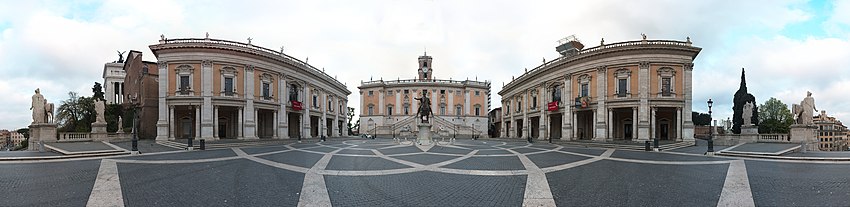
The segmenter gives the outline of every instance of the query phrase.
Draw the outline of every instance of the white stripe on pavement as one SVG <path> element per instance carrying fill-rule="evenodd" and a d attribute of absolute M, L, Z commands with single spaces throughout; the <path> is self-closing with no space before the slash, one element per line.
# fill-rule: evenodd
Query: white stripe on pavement
<path fill-rule="evenodd" d="M 115 161 L 107 159 L 103 159 L 101 162 L 97 177 L 88 201 L 86 206 L 98 206 L 96 207 L 112 206 L 123 207 L 124 203 L 120 184 L 117 166 Z"/>
<path fill-rule="evenodd" d="M 745 162 L 742 160 L 731 161 L 728 169 L 724 185 L 717 206 L 733 206 L 738 207 L 751 206 L 755 206 L 748 178 Z"/>

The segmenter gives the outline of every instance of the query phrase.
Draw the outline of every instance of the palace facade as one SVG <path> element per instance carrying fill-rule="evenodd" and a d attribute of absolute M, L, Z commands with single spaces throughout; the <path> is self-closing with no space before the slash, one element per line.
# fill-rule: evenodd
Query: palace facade
<path fill-rule="evenodd" d="M 654 137 L 663 140 L 694 141 L 694 127 L 691 118 L 693 61 L 702 49 L 691 45 L 691 41 L 655 40 L 640 40 L 607 44 L 585 49 L 583 44 L 573 37 L 561 40 L 556 50 L 562 55 L 526 72 L 505 85 L 498 94 L 502 96 L 502 115 L 500 137 L 578 140 L 610 141 L 619 140 L 644 141 Z"/>
<path fill-rule="evenodd" d="M 141 122 L 155 123 L 157 140 L 184 138 L 217 139 L 298 138 L 347 135 L 346 122 L 347 96 L 351 93 L 343 83 L 305 62 L 276 51 L 246 43 L 206 38 L 182 39 L 167 39 L 163 37 L 158 43 L 149 47 L 158 61 L 150 66 L 141 63 L 141 56 L 128 59 L 123 65 L 128 74 L 127 68 L 143 68 L 141 74 L 159 74 L 155 85 L 152 103 L 143 98 L 143 104 L 155 105 L 156 113 L 150 120 L 143 117 Z M 113 74 L 113 67 L 107 63 L 104 73 L 107 97 L 112 103 L 127 103 L 139 98 L 139 94 L 133 91 L 140 89 L 129 84 L 125 90 L 124 84 L 114 80 L 118 74 Z M 129 73 L 123 83 L 132 83 Z M 124 93 L 123 97 L 114 97 L 114 93 Z"/>
<path fill-rule="evenodd" d="M 361 99 L 360 108 L 360 133 L 384 136 L 396 136 L 406 132 L 415 133 L 418 129 L 417 125 L 419 121 L 415 117 L 419 107 L 419 101 L 413 98 L 421 98 L 424 90 L 426 91 L 431 101 L 431 110 L 433 114 L 432 125 L 432 131 L 441 136 L 461 137 L 486 136 L 488 125 L 487 113 L 490 107 L 490 82 L 473 80 L 441 80 L 433 78 L 432 57 L 426 54 L 418 57 L 418 79 L 362 81 L 359 87 Z"/>

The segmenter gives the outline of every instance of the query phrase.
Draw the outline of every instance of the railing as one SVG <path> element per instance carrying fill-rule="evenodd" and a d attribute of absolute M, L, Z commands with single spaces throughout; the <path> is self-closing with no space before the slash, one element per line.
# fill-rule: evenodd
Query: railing
<path fill-rule="evenodd" d="M 313 71 L 335 81 L 341 85 L 345 85 L 327 74 L 322 70 L 316 68 L 306 62 L 300 60 L 285 54 L 280 51 L 277 51 L 262 47 L 251 44 L 244 43 L 226 40 L 213 39 L 205 38 L 182 38 L 180 39 L 166 39 L 160 40 L 160 44 L 198 44 L 209 45 L 214 44 L 245 48 L 270 54 L 274 56 L 280 57 L 283 59 L 312 70 Z"/>
<path fill-rule="evenodd" d="M 757 140 L 757 142 L 775 142 L 786 143 L 790 143 L 790 136 L 787 134 L 759 134 Z"/>
<path fill-rule="evenodd" d="M 530 74 L 536 71 L 546 67 L 553 63 L 562 61 L 563 60 L 572 59 L 582 55 L 589 54 L 608 49 L 613 48 L 635 46 L 658 45 L 681 46 L 692 47 L 692 43 L 689 41 L 661 40 L 639 40 L 635 41 L 631 41 L 615 43 L 604 45 L 594 47 L 581 50 L 576 55 L 568 56 L 561 56 L 552 60 L 546 62 L 530 70 L 526 70 L 523 74 L 511 81 L 512 82 L 507 83 L 505 87 L 509 86 L 517 80 L 524 78 L 528 74 Z"/>
<path fill-rule="evenodd" d="M 90 141 L 91 139 L 91 134 L 86 132 L 60 132 L 59 134 L 59 138 L 58 142 L 65 142 L 84 141 Z"/>

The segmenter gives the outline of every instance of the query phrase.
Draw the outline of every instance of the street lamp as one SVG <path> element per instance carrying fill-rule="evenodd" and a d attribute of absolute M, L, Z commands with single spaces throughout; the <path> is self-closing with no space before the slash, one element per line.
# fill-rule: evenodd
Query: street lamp
<path fill-rule="evenodd" d="M 710 132 L 709 135 L 707 142 L 708 143 L 707 146 L 708 147 L 706 155 L 707 154 L 713 154 L 714 151 L 713 146 L 713 130 L 710 128 L 709 131 Z M 713 104 L 713 102 L 710 98 L 707 102 L 708 106 L 708 111 L 710 119 L 709 124 L 709 126 L 712 127 L 711 119 L 713 119 L 711 115 L 712 113 L 711 108 Z"/>

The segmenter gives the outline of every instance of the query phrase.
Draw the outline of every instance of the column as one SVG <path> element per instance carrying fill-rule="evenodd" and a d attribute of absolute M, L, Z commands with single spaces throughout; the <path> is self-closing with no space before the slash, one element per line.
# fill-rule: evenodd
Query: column
<path fill-rule="evenodd" d="M 166 99 L 168 90 L 168 82 L 169 84 L 167 69 L 167 62 L 163 61 L 158 61 L 158 74 L 162 74 L 158 76 L 158 119 L 156 123 L 157 133 L 155 140 L 169 140 L 169 135 L 168 120 L 165 119 L 168 117 L 168 107 Z"/>
<path fill-rule="evenodd" d="M 283 74 L 279 74 L 279 83 L 278 92 L 280 99 L 278 109 L 278 115 L 276 120 L 276 124 L 275 124 L 278 138 L 284 139 L 288 138 L 288 118 L 286 110 L 286 105 L 289 101 L 289 97 L 287 87 L 286 79 Z"/>
<path fill-rule="evenodd" d="M 606 124 L 606 110 L 605 102 L 607 94 L 607 82 L 606 66 L 601 66 L 597 67 L 596 92 L 597 99 L 596 108 L 594 115 L 597 118 L 594 122 L 595 127 L 594 136 L 594 141 L 605 141 L 607 133 Z"/>
<path fill-rule="evenodd" d="M 277 121 L 275 120 L 278 120 L 278 110 L 274 110 L 273 113 L 273 120 L 271 124 L 270 122 L 270 125 L 273 129 L 273 134 L 272 138 L 274 139 L 278 139 L 279 138 L 278 133 Z"/>
<path fill-rule="evenodd" d="M 219 139 L 221 137 L 218 137 L 218 131 L 221 130 L 217 127 L 219 127 L 219 115 L 218 110 L 219 112 L 219 106 L 214 106 L 213 121 L 214 122 L 213 127 L 213 136 L 215 139 Z"/>
<path fill-rule="evenodd" d="M 327 134 L 327 129 L 332 126 L 327 126 L 327 110 L 329 106 L 327 104 L 327 94 L 325 91 L 324 93 L 320 95 L 320 99 L 322 99 L 322 104 L 321 102 L 320 106 L 324 106 L 320 109 L 322 112 L 322 117 L 320 121 L 320 125 L 324 127 L 320 127 L 320 135 L 329 136 L 331 135 Z M 387 114 L 389 113 L 388 111 Z"/>
<path fill-rule="evenodd" d="M 692 63 L 684 63 L 683 90 L 680 92 L 684 94 L 684 102 L 685 100 L 683 111 L 685 113 L 683 119 L 682 140 L 691 142 L 694 141 L 694 127 L 690 113 L 692 110 L 692 72 L 694 64 Z"/>
<path fill-rule="evenodd" d="M 682 141 L 682 108 L 680 107 L 677 108 L 676 123 L 676 140 L 678 141 Z"/>
<path fill-rule="evenodd" d="M 243 116 L 242 135 L 243 139 L 258 139 L 255 132 L 257 124 L 255 113 L 254 114 L 255 108 L 254 103 L 255 93 L 254 82 L 255 84 L 254 75 L 254 65 L 245 65 L 245 83 L 243 87 L 245 90 L 244 95 L 245 93 L 246 103 L 245 107 L 240 114 Z"/>
<path fill-rule="evenodd" d="M 598 131 L 597 130 L 596 128 L 599 126 L 596 124 L 598 119 L 596 115 L 597 113 L 597 109 L 592 109 L 592 113 L 594 114 L 592 120 L 592 124 L 589 125 L 594 129 L 590 132 Z M 593 139 L 591 140 L 598 141 L 597 138 L 596 133 L 590 133 L 591 134 L 587 135 Z"/>
<path fill-rule="evenodd" d="M 194 106 L 196 118 L 195 119 L 195 132 L 193 137 L 192 138 L 198 139 L 201 132 L 201 121 L 200 106 L 196 105 L 192 105 Z"/>
<path fill-rule="evenodd" d="M 462 90 L 464 94 L 464 113 L 461 114 L 466 115 L 467 115 L 471 114 L 470 109 L 471 101 L 470 92 L 469 90 L 465 88 L 466 89 Z"/>
<path fill-rule="evenodd" d="M 522 138 L 526 138 L 531 137 L 530 132 L 530 127 L 531 123 L 529 120 L 528 114 L 530 103 L 529 105 L 530 100 L 529 91 L 524 91 L 523 94 L 523 102 L 522 111 L 523 123 L 522 134 L 523 134 Z"/>
<path fill-rule="evenodd" d="M 403 108 L 401 100 L 402 95 L 398 93 L 402 91 L 399 91 L 401 90 L 396 89 L 396 90 L 394 93 L 394 94 L 396 101 L 394 107 L 394 114 L 403 115 Z M 339 114 L 338 112 L 337 114 Z M 336 123 L 335 125 L 337 125 Z"/>
<path fill-rule="evenodd" d="M 573 102 L 572 88 L 571 81 L 571 75 L 567 74 L 564 78 L 564 88 L 562 91 L 562 103 L 564 106 L 564 113 L 562 117 L 564 125 L 562 129 L 562 139 L 568 140 L 572 140 L 574 136 L 573 131 L 574 126 L 573 126 L 576 122 L 574 121 L 572 108 Z"/>
<path fill-rule="evenodd" d="M 243 109 L 244 108 L 240 107 L 238 109 L 238 120 L 236 128 L 237 128 L 237 138 L 240 139 L 244 139 L 243 130 L 244 129 L 243 122 L 244 122 L 243 117 Z"/>
<path fill-rule="evenodd" d="M 377 107 L 377 115 L 386 115 L 385 113 L 381 113 L 386 109 L 384 109 L 386 106 L 384 100 L 385 99 L 384 95 L 385 89 L 382 88 L 378 90 L 379 98 L 379 103 Z M 434 100 L 433 98 L 432 101 Z M 319 134 L 321 134 L 320 132 Z"/>
<path fill-rule="evenodd" d="M 608 111 L 608 115 L 607 122 L 608 128 L 607 132 L 608 136 L 605 139 L 609 141 L 613 140 L 614 136 L 613 126 L 615 125 L 614 121 L 613 120 L 613 110 L 609 108 Z"/>
<path fill-rule="evenodd" d="M 174 122 L 176 121 L 174 118 L 174 107 L 176 106 L 168 106 L 169 110 L 168 119 L 169 127 L 168 140 L 174 140 L 175 138 L 174 133 Z"/>
<path fill-rule="evenodd" d="M 575 126 L 577 127 L 573 127 L 573 137 L 576 139 L 578 139 L 578 125 Z M 578 114 L 573 113 L 573 123 L 578 123 Z"/>
<path fill-rule="evenodd" d="M 638 77 L 639 85 L 638 89 L 639 93 L 640 103 L 638 111 L 638 140 L 643 141 L 649 140 L 650 136 L 651 138 L 650 131 L 651 124 L 650 121 L 650 111 L 648 97 L 649 99 L 649 91 L 650 87 L 649 78 L 649 71 L 650 63 L 646 61 L 640 61 L 639 64 L 639 70 Z"/>
<path fill-rule="evenodd" d="M 656 112 L 657 108 L 653 107 L 651 109 L 651 116 L 650 120 L 651 128 L 650 133 L 651 139 L 655 139 L 656 137 L 656 116 Z"/>
<path fill-rule="evenodd" d="M 540 84 L 540 88 L 537 95 L 539 100 L 537 100 L 543 104 L 538 104 L 540 116 L 538 126 L 539 130 L 539 138 L 537 139 L 543 140 L 547 140 L 549 137 L 549 127 L 547 127 L 549 123 L 548 120 L 548 115 L 546 109 L 547 100 L 550 98 L 546 92 L 547 88 L 545 82 Z"/>
<path fill-rule="evenodd" d="M 638 118 L 637 113 L 638 115 L 637 107 L 632 107 L 633 116 L 632 121 L 632 129 L 631 138 L 633 141 L 637 141 L 637 130 Z"/>
<path fill-rule="evenodd" d="M 201 95 L 203 100 L 203 104 L 201 106 L 201 139 L 211 140 L 214 139 L 214 119 L 218 119 L 213 114 L 213 106 L 211 101 L 213 88 L 212 68 L 212 64 L 210 60 L 202 60 L 201 77 Z"/>
<path fill-rule="evenodd" d="M 311 130 L 310 121 L 310 116 L 309 114 L 312 109 L 312 105 L 308 102 L 308 98 L 311 102 L 312 100 L 312 96 L 311 91 L 309 86 L 310 85 L 305 82 L 305 88 L 304 86 L 305 91 L 304 95 L 305 105 L 304 109 L 302 113 L 301 124 L 302 129 L 301 132 L 302 138 L 311 138 L 311 133 L 310 128 Z M 378 110 L 379 114 L 381 106 L 377 106 Z"/>
<path fill-rule="evenodd" d="M 260 122 L 258 114 L 259 108 L 256 108 L 255 107 L 253 116 L 255 121 L 254 133 L 256 137 L 256 138 L 260 138 L 260 131 L 262 126 L 258 123 Z"/>

